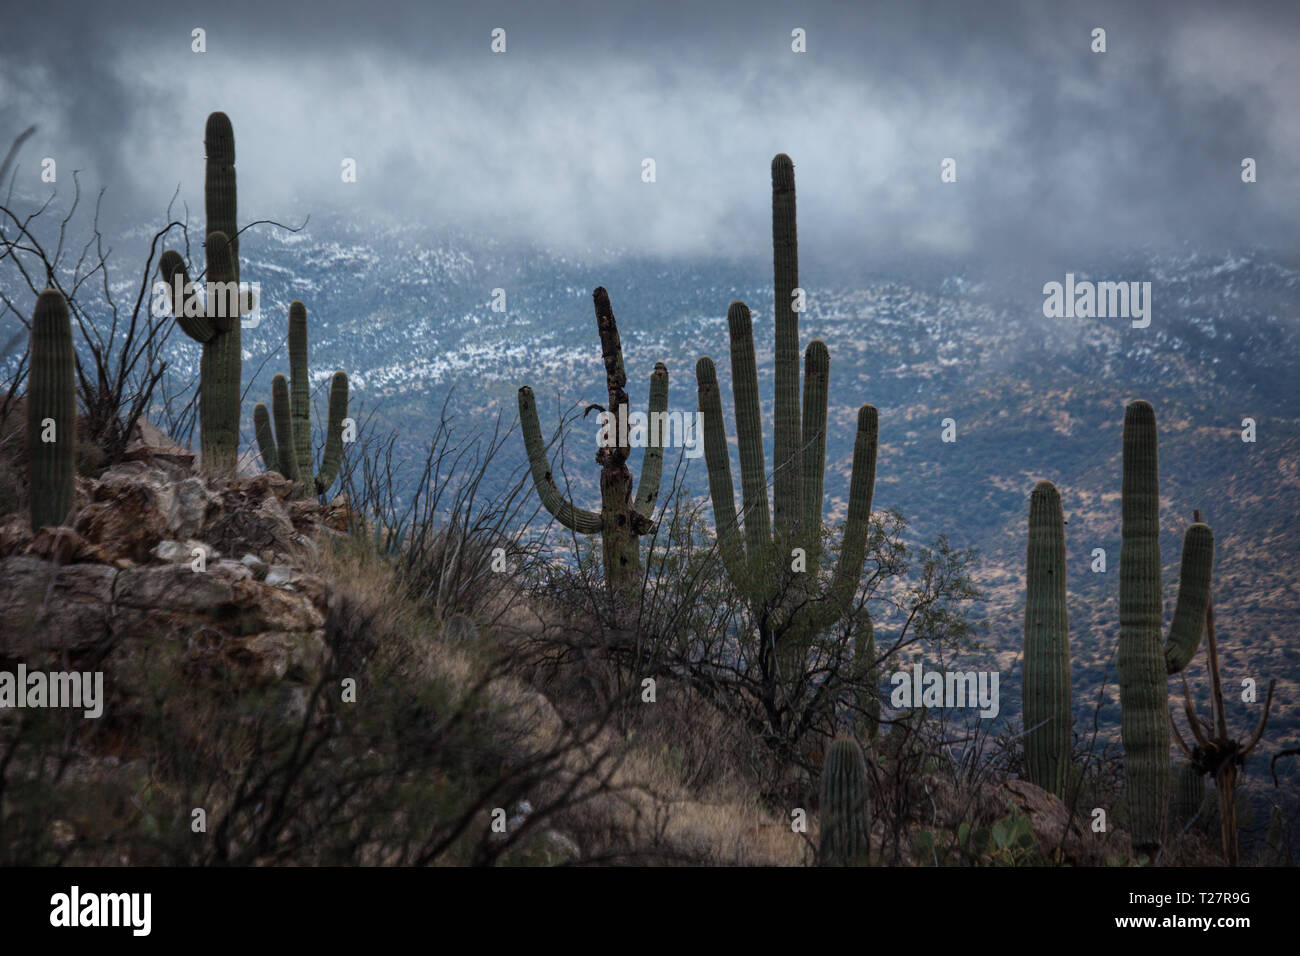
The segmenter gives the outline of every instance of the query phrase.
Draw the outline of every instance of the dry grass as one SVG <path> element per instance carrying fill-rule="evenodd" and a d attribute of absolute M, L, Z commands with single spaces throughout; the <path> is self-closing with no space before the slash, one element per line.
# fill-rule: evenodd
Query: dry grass
<path fill-rule="evenodd" d="M 780 818 L 760 807 L 755 790 L 744 781 L 734 750 L 744 746 L 722 715 L 669 693 L 669 702 L 631 705 L 641 710 L 630 733 L 609 725 L 563 758 L 567 772 L 543 788 L 553 790 L 584 774 L 592 774 L 612 760 L 607 790 L 557 817 L 554 825 L 581 847 L 583 858 L 741 865 L 801 865 L 811 861 L 811 845 L 803 835 L 792 832 L 788 817 Z M 365 633 L 352 636 L 371 656 L 370 666 L 404 681 L 441 678 L 468 695 L 486 671 L 494 672 L 510 659 L 510 648 L 500 635 L 557 626 L 537 605 L 508 598 L 498 628 L 470 646 L 454 643 L 423 617 L 412 602 L 395 596 L 391 570 L 369 548 L 346 546 L 323 550 L 310 570 L 331 582 L 332 602 L 350 609 L 349 618 L 366 622 Z M 504 723 L 522 751 L 553 749 L 578 733 L 570 707 L 556 707 L 575 693 L 568 674 L 534 685 L 507 667 L 485 684 L 481 705 L 492 720 Z M 532 803 L 543 804 L 555 794 L 542 791 Z M 497 617 L 498 608 L 488 607 L 484 616 Z"/>

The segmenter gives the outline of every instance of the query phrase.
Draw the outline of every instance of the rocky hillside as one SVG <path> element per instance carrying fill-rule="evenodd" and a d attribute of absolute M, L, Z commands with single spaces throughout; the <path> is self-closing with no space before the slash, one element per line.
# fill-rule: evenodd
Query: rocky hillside
<path fill-rule="evenodd" d="M 643 862 L 794 864 L 811 862 L 818 819 L 802 834 L 760 803 L 739 776 L 702 783 L 653 723 L 630 735 L 603 724 L 584 728 L 560 713 L 547 694 L 566 694 L 562 682 L 530 686 L 483 652 L 500 642 L 468 621 L 433 629 L 405 611 L 388 573 L 340 563 L 337 553 L 348 538 L 349 503 L 342 495 L 326 505 L 292 496 L 293 486 L 273 473 L 215 481 L 196 474 L 194 456 L 146 423 L 137 428 L 124 461 L 95 478 L 79 477 L 72 526 L 31 529 L 22 511 L 0 517 L 0 670 L 95 671 L 104 673 L 103 722 L 9 709 L 0 715 L 7 813 L 3 858 L 15 862 L 148 863 L 305 862 L 304 835 L 314 832 L 313 858 L 333 863 L 488 862 L 540 863 Z M 1120 828 L 1095 840 L 1055 797 L 1022 780 L 987 780 L 972 791 L 931 776 L 927 788 L 938 816 L 893 850 L 895 863 L 1056 861 L 1095 866 L 1129 860 L 1128 838 Z M 466 831 L 432 858 L 409 855 L 404 849 L 423 814 L 444 815 Z M 667 709 L 689 715 L 672 732 L 711 742 L 735 731 L 684 698 Z M 431 707 L 473 727 L 470 736 L 426 739 L 413 766 L 407 753 Z M 366 705 L 340 711 L 322 698 L 322 689 L 338 686 L 353 674 Z M 42 720 L 53 719 L 64 769 L 51 773 L 40 754 Z M 359 842 L 352 830 L 356 804 L 384 818 L 384 828 Z M 980 846 L 949 847 L 945 833 L 975 824 Z M 503 634 L 536 628 L 537 604 L 501 628 Z M 382 802 L 363 795 L 360 779 L 382 781 Z M 288 766 L 310 784 L 296 788 L 278 778 Z M 368 714 L 356 735 L 338 730 L 355 714 Z M 211 839 L 191 841 L 200 808 Z M 491 832 L 496 803 L 508 814 L 502 834 Z M 314 759 L 295 764 L 303 739 L 310 742 Z M 882 850 L 889 840 L 882 817 L 873 837 Z M 386 795 L 405 779 L 407 788 L 395 806 Z M 347 812 L 330 814 L 326 796 Z"/>

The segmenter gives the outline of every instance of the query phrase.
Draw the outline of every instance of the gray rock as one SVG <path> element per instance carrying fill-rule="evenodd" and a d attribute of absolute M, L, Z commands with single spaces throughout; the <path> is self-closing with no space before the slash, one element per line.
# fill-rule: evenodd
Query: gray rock
<path fill-rule="evenodd" d="M 257 556 L 253 554 L 245 554 L 240 562 L 251 571 L 255 580 L 264 581 L 268 578 L 269 567 L 267 563 Z"/>

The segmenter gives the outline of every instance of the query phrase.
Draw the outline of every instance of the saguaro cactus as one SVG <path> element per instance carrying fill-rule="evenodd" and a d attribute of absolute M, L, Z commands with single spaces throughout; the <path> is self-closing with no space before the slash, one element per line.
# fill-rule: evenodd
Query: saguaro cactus
<path fill-rule="evenodd" d="M 1064 520 L 1059 492 L 1051 482 L 1041 480 L 1032 491 L 1029 511 L 1023 661 L 1023 710 L 1026 729 L 1025 748 L 1026 777 L 1031 782 L 1064 798 L 1068 779 L 1072 714 L 1067 602 L 1066 559 Z"/>
<path fill-rule="evenodd" d="M 874 405 L 862 405 L 858 410 L 847 521 L 830 594 L 815 595 L 811 586 L 820 571 L 828 388 L 829 354 L 823 342 L 813 340 L 806 349 L 802 414 L 798 386 L 798 270 L 793 163 L 781 153 L 772 161 L 772 197 L 775 309 L 774 532 L 770 520 L 752 322 L 748 306 L 734 301 L 728 311 L 733 391 L 740 462 L 744 530 L 742 543 L 736 511 L 730 463 L 715 365 L 709 356 L 700 357 L 696 367 L 699 407 L 704 416 L 705 456 L 720 549 L 728 574 L 750 601 L 768 609 L 758 616 L 763 644 L 780 643 L 780 665 L 785 680 L 801 677 L 808 644 L 817 629 L 832 621 L 849 606 L 860 579 L 869 532 L 877 450 L 878 418 Z M 797 572 L 799 549 L 803 553 L 804 569 Z"/>
<path fill-rule="evenodd" d="M 1196 773 L 1214 776 L 1218 803 L 1220 832 L 1226 866 L 1236 866 L 1238 862 L 1237 817 L 1237 779 L 1239 770 L 1244 768 L 1246 759 L 1258 747 L 1266 728 L 1276 683 L 1275 679 L 1270 679 L 1262 715 L 1253 736 L 1245 741 L 1229 737 L 1223 700 L 1212 600 L 1207 598 L 1204 620 L 1207 648 L 1207 666 L 1210 682 L 1213 722 L 1203 721 L 1194 712 L 1184 676 L 1184 708 L 1187 721 L 1195 743 L 1194 748 L 1188 745 L 1171 717 L 1170 723 L 1177 743 Z M 1194 521 L 1199 522 L 1199 512 L 1194 512 Z"/>
<path fill-rule="evenodd" d="M 1167 642 L 1162 642 L 1162 608 L 1157 435 L 1154 410 L 1148 402 L 1137 400 L 1127 407 L 1123 429 L 1122 540 L 1120 563 L 1120 630 L 1118 660 L 1129 825 L 1135 850 L 1153 854 L 1162 844 L 1170 790 L 1168 676 L 1182 670 L 1194 655 L 1205 627 L 1213 560 L 1213 536 L 1208 524 L 1192 523 L 1184 538 L 1177 603 Z"/>
<path fill-rule="evenodd" d="M 238 290 L 239 276 L 235 151 L 232 125 L 224 112 L 214 112 L 208 116 L 205 133 L 206 165 L 205 181 L 207 280 L 209 293 L 205 309 L 197 309 L 184 259 L 174 249 L 163 253 L 159 268 L 168 291 L 172 312 L 183 331 L 202 346 L 199 392 L 199 413 L 203 472 L 216 477 L 234 474 L 238 457 L 242 366 L 240 318 L 252 305 Z M 178 279 L 182 295 L 178 301 L 174 293 Z"/>
<path fill-rule="evenodd" d="M 65 524 L 75 502 L 76 412 L 75 358 L 69 310 L 63 294 L 49 287 L 38 296 L 31 324 L 29 388 L 27 406 L 27 448 L 29 459 L 30 520 L 34 531 L 43 526 L 56 526 Z"/>
<path fill-rule="evenodd" d="M 668 371 L 664 363 L 657 363 L 651 375 L 648 407 L 651 436 L 645 450 L 637 493 L 634 499 L 632 477 L 627 465 L 630 449 L 627 433 L 617 436 L 620 442 L 597 449 L 596 460 L 601 466 L 600 484 L 602 501 L 599 513 L 575 507 L 559 490 L 546 456 L 532 389 L 525 385 L 518 390 L 518 405 L 523 436 L 536 491 L 543 505 L 561 524 L 579 534 L 601 534 L 606 587 L 613 596 L 635 587 L 640 577 L 639 537 L 654 530 L 653 515 L 661 478 L 664 435 L 656 423 L 663 423 L 667 407 Z M 607 291 L 600 286 L 592 293 L 606 376 L 610 415 L 627 416 L 628 400 L 621 342 Z"/>
<path fill-rule="evenodd" d="M 307 314 L 303 302 L 296 300 L 290 305 L 288 334 L 291 378 L 287 383 L 282 374 L 276 374 L 272 383 L 274 430 L 266 406 L 259 402 L 254 409 L 254 431 L 265 467 L 295 482 L 309 483 L 316 494 L 324 494 L 334 482 L 341 461 L 344 423 L 347 415 L 349 385 L 346 373 L 340 370 L 335 371 L 331 384 L 325 446 L 320 471 L 314 473 L 314 457 L 311 439 Z"/>
<path fill-rule="evenodd" d="M 870 849 L 869 828 L 869 809 L 864 758 L 861 749 L 855 740 L 849 737 L 839 737 L 832 741 L 825 754 L 822 768 L 820 801 L 821 817 L 819 854 L 822 865 L 838 866 L 865 865 L 869 862 Z"/>

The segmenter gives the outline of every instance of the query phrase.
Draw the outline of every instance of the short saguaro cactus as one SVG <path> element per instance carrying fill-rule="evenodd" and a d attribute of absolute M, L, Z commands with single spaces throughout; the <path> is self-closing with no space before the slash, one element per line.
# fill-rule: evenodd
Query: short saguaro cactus
<path fill-rule="evenodd" d="M 65 524 L 75 502 L 76 412 L 75 357 L 69 309 L 63 294 L 51 288 L 40 293 L 34 310 L 30 335 L 30 365 L 27 410 L 27 449 L 29 461 L 30 518 L 33 530 Z"/>
<path fill-rule="evenodd" d="M 839 737 L 831 742 L 824 756 L 821 780 L 820 862 L 824 865 L 837 866 L 864 865 L 868 863 L 870 854 L 868 798 L 865 763 L 861 748 L 852 737 Z"/>

